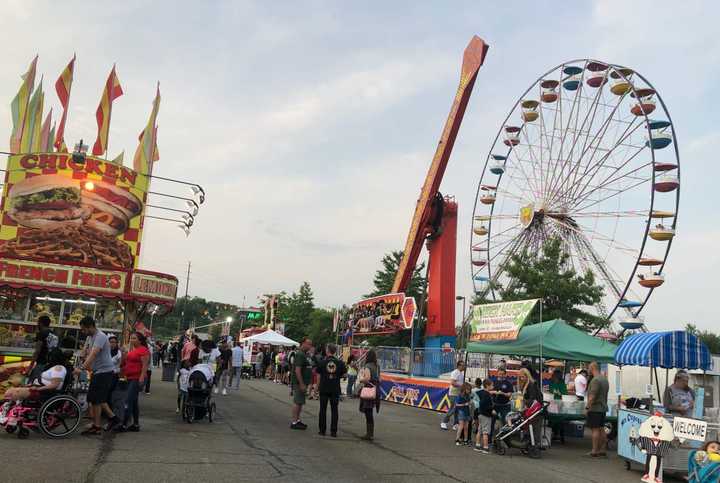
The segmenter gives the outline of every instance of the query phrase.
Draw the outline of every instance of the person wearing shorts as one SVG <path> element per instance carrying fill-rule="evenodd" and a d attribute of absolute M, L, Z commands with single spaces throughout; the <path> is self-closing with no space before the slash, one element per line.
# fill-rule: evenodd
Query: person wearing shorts
<path fill-rule="evenodd" d="M 482 382 L 482 389 L 477 394 L 479 402 L 478 413 L 478 424 L 476 437 L 475 450 L 484 454 L 489 454 L 489 443 L 493 420 L 493 398 L 491 393 L 494 389 L 494 383 L 491 379 L 487 378 Z"/>
<path fill-rule="evenodd" d="M 88 339 L 85 346 L 87 351 L 85 360 L 80 368 L 76 368 L 74 372 L 78 375 L 83 371 L 92 371 L 87 397 L 92 424 L 81 434 L 88 435 L 101 435 L 101 418 L 103 411 L 110 418 L 105 430 L 110 431 L 121 423 L 120 419 L 114 414 L 108 403 L 114 380 L 114 365 L 111 355 L 110 343 L 106 334 L 97 329 L 95 321 L 92 317 L 86 316 L 80 322 L 81 329 Z"/>
<path fill-rule="evenodd" d="M 293 363 L 293 371 L 291 375 L 292 381 L 291 381 L 293 401 L 291 429 L 306 430 L 308 426 L 302 422 L 300 417 L 302 408 L 306 401 L 306 393 L 312 380 L 312 372 L 308 352 L 313 344 L 309 338 L 305 337 L 302 341 L 299 349 L 296 353 Z"/>
<path fill-rule="evenodd" d="M 606 415 L 608 409 L 607 400 L 609 389 L 609 384 L 606 378 L 602 373 L 597 362 L 592 362 L 588 367 L 591 374 L 592 378 L 588 387 L 586 407 L 586 426 L 591 429 L 592 437 L 592 451 L 586 456 L 595 457 L 605 457 L 607 454 L 607 441 L 604 427 Z"/>

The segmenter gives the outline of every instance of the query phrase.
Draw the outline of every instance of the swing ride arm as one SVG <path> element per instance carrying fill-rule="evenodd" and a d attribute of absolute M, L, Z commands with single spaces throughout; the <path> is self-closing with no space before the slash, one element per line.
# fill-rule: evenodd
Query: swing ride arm
<path fill-rule="evenodd" d="M 408 287 L 425 239 L 433 234 L 435 230 L 441 223 L 431 223 L 435 217 L 433 212 L 438 209 L 437 199 L 440 185 L 456 139 L 479 69 L 483 63 L 489 46 L 477 36 L 473 36 L 464 52 L 459 85 L 448 117 L 418 200 L 405 246 L 403 257 L 394 281 L 392 292 L 404 292 Z"/>

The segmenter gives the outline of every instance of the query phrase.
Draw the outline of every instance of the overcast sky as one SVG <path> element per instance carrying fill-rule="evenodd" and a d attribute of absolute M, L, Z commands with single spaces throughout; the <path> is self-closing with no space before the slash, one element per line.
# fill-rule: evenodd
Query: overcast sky
<path fill-rule="evenodd" d="M 720 50 L 716 25 L 720 8 L 713 2 L 604 1 L 591 3 L 515 2 L 493 7 L 481 2 L 262 2 L 65 2 L 17 0 L 0 3 L 4 68 L 0 73 L 0 90 L 7 101 L 0 106 L 0 128 L 6 143 L 12 127 L 9 106 L 30 60 L 37 53 L 49 100 L 60 111 L 52 85 L 75 51 L 78 56 L 66 137 L 69 145 L 82 137 L 91 144 L 96 134 L 95 113 L 104 81 L 114 62 L 125 93 L 114 105 L 109 144 L 111 158 L 124 149 L 130 162 L 138 134 L 147 121 L 156 82 L 161 82 L 162 101 L 159 119 L 159 175 L 192 180 L 204 186 L 209 195 L 189 239 L 172 224 L 148 220 L 143 246 L 143 267 L 174 274 L 183 280 L 187 260 L 193 260 L 190 294 L 238 304 L 255 302 L 261 293 L 295 290 L 303 280 L 309 281 L 321 306 L 350 303 L 369 290 L 383 253 L 403 247 L 417 198 L 457 86 L 462 51 L 474 33 L 492 46 L 481 70 L 441 190 L 456 196 L 459 206 L 457 293 L 471 296 L 468 244 L 475 190 L 487 152 L 504 118 L 520 94 L 544 71 L 569 59 L 594 58 L 630 66 L 648 78 L 663 96 L 675 124 L 682 160 L 682 193 L 677 235 L 666 267 L 667 283 L 656 291 L 644 313 L 649 328 L 674 328 L 691 321 L 704 328 L 716 328 L 720 261 L 718 126 Z M 178 192 L 176 187 L 157 184 L 152 189 Z"/>

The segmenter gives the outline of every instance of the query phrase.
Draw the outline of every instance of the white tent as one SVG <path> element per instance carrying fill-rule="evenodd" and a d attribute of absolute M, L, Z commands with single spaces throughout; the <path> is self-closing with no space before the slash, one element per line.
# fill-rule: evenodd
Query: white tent
<path fill-rule="evenodd" d="M 257 343 L 278 346 L 297 346 L 300 344 L 270 329 L 267 331 L 242 339 L 241 343 Z"/>

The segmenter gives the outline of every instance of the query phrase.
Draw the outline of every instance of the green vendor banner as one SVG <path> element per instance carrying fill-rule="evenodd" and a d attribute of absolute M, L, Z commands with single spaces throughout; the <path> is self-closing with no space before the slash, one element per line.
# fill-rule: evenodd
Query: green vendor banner
<path fill-rule="evenodd" d="M 525 321 L 534 308 L 539 299 L 487 304 L 473 306 L 472 311 L 470 341 L 511 340 L 517 339 L 519 332 Z"/>

